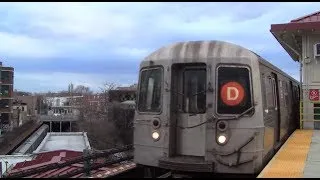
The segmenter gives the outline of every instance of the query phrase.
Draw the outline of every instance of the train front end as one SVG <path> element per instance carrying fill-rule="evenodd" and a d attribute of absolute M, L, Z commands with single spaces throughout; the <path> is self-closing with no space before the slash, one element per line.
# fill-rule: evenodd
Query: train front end
<path fill-rule="evenodd" d="M 246 174 L 253 174 L 261 169 L 263 153 L 263 120 L 262 113 L 257 109 L 261 109 L 261 100 L 260 77 L 255 75 L 259 70 L 259 66 L 255 55 L 251 52 L 238 46 L 224 42 L 214 41 L 206 42 L 198 41 L 194 42 L 179 43 L 160 49 L 149 56 L 142 62 L 140 67 L 137 106 L 134 123 L 134 161 L 142 165 L 187 172 L 200 172 Z"/>

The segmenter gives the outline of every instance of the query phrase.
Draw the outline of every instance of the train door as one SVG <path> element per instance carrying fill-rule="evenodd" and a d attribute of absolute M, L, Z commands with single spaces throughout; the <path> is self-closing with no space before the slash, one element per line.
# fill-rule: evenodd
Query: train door
<path fill-rule="evenodd" d="M 291 106 L 292 110 L 291 109 L 292 114 L 291 112 L 290 122 L 293 122 L 291 126 L 291 123 L 290 126 L 293 130 L 294 129 L 298 128 L 299 124 L 298 122 L 299 112 L 298 114 L 299 110 L 299 105 L 297 97 L 297 89 L 298 91 L 297 87 L 293 85 L 292 81 L 290 81 L 291 97 L 292 100 L 290 101 L 292 102 Z"/>
<path fill-rule="evenodd" d="M 293 127 L 293 124 L 295 129 L 295 124 L 292 123 L 291 125 L 291 122 L 296 122 L 294 121 L 295 117 L 295 112 L 296 102 L 294 94 L 295 92 L 292 82 L 293 81 L 290 81 L 289 90 L 290 88 L 291 98 L 291 113 L 289 119 L 289 127 L 290 131 L 292 127 L 293 129 L 292 125 Z"/>
<path fill-rule="evenodd" d="M 275 134 L 274 132 L 275 138 L 275 144 L 274 144 L 276 148 L 277 149 L 279 145 L 280 139 L 280 116 L 279 95 L 278 80 L 277 76 L 275 73 L 271 73 L 270 75 L 271 79 L 271 83 L 273 92 L 273 97 L 274 105 L 273 109 L 269 109 L 271 110 L 270 113 L 271 113 L 274 124 L 274 126 Z"/>
<path fill-rule="evenodd" d="M 177 92 L 173 92 L 172 97 L 176 99 L 175 103 L 179 106 L 175 112 L 176 124 L 176 155 L 205 156 L 205 130 L 206 126 L 195 126 L 200 124 L 206 120 L 206 114 L 205 116 L 206 108 L 206 65 L 204 64 L 196 64 L 191 66 L 189 65 L 176 65 L 175 72 L 176 70 L 176 76 L 172 82 L 172 86 L 176 86 L 175 91 Z"/>

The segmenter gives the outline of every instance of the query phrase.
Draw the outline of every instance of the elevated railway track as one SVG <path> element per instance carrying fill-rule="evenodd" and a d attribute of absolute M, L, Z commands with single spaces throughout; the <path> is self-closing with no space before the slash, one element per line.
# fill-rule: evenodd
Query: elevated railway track
<path fill-rule="evenodd" d="M 35 121 L 31 121 L 17 128 L 10 132 L 8 132 L 1 137 L 0 140 L 0 155 L 7 155 L 11 153 L 26 139 L 39 128 L 42 124 L 42 122 Z"/>

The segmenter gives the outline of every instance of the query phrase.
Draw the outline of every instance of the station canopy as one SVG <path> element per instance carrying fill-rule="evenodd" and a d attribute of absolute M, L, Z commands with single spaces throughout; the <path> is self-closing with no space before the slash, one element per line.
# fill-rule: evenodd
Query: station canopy
<path fill-rule="evenodd" d="M 273 24 L 271 25 L 271 29 L 270 31 L 278 41 L 291 57 L 294 61 L 299 61 L 299 56 L 303 55 L 302 54 L 302 35 L 307 32 L 319 31 L 320 29 L 320 11 L 313 13 L 296 19 L 292 20 L 288 23 L 282 24 Z"/>

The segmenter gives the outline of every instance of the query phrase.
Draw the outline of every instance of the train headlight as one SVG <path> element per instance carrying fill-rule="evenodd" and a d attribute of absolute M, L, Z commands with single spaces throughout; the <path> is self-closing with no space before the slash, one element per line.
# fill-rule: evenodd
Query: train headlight
<path fill-rule="evenodd" d="M 221 144 L 225 144 L 227 142 L 227 138 L 226 135 L 219 135 L 217 141 L 218 139 L 218 143 Z"/>
<path fill-rule="evenodd" d="M 160 138 L 160 134 L 156 131 L 155 130 L 152 134 L 152 138 L 155 140 L 158 140 Z"/>

